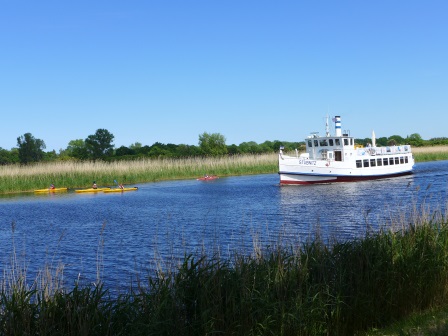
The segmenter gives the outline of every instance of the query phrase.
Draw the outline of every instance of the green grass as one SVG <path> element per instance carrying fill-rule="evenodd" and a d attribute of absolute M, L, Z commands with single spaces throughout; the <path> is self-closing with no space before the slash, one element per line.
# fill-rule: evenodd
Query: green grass
<path fill-rule="evenodd" d="M 416 162 L 438 161 L 441 160 L 448 160 L 448 146 L 433 146 L 431 147 L 415 147 L 412 149 L 414 158 Z"/>
<path fill-rule="evenodd" d="M 73 289 L 59 286 L 57 268 L 49 268 L 50 281 L 34 281 L 30 286 L 25 282 L 26 274 L 14 257 L 11 266 L 5 273 L 0 290 L 0 334 L 11 334 L 80 335 L 94 334 L 99 335 L 207 335 L 211 334 L 240 335 L 349 335 L 369 333 L 374 336 L 395 326 L 400 335 L 412 335 L 416 325 L 421 328 L 422 321 L 427 321 L 429 332 L 446 332 L 446 308 L 448 304 L 448 220 L 438 212 L 427 214 L 423 211 L 416 211 L 419 215 L 398 231 L 390 230 L 367 234 L 363 239 L 325 244 L 319 238 L 291 247 L 275 247 L 265 250 L 254 247 L 254 253 L 248 256 L 236 252 L 232 258 L 224 260 L 215 255 L 198 257 L 187 255 L 175 271 L 159 269 L 156 274 L 139 277 L 138 285 L 131 285 L 128 292 L 112 296 L 99 278 L 94 285 L 75 282 Z M 431 317 L 424 317 L 431 311 L 440 314 L 442 320 Z M 395 324 L 407 319 L 416 323 L 407 322 L 406 326 Z M 99 251 L 102 244 L 100 236 Z"/>
<path fill-rule="evenodd" d="M 386 335 L 393 336 L 420 336 L 424 335 L 439 336 L 443 336 L 448 335 L 448 304 L 438 309 L 431 309 L 419 314 L 413 314 L 382 329 L 376 329 L 374 328 L 366 332 L 364 336 L 382 336 Z"/>
<path fill-rule="evenodd" d="M 120 161 L 108 163 L 100 161 L 92 162 L 61 161 L 49 163 L 43 163 L 26 166 L 0 166 L 0 193 L 23 192 L 31 192 L 36 189 L 48 188 L 53 183 L 56 187 L 79 188 L 91 187 L 93 180 L 100 186 L 113 186 L 116 179 L 119 183 L 130 184 L 180 179 L 191 179 L 203 176 L 206 174 L 223 176 L 273 173 L 278 171 L 278 154 L 265 154 L 263 155 L 250 155 L 214 158 L 163 159 L 144 159 L 132 161 Z"/>

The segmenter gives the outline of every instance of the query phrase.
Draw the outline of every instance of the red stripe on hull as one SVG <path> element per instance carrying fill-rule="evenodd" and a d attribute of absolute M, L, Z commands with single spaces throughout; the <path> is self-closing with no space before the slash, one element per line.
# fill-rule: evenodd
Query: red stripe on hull
<path fill-rule="evenodd" d="M 371 180 L 383 179 L 396 177 L 408 175 L 412 174 L 412 172 L 404 172 L 390 175 L 372 176 L 336 176 L 336 179 L 332 178 L 327 180 L 305 181 L 298 181 L 284 180 L 280 180 L 280 185 L 298 185 L 321 184 L 329 183 L 344 182 L 351 182 Z"/>

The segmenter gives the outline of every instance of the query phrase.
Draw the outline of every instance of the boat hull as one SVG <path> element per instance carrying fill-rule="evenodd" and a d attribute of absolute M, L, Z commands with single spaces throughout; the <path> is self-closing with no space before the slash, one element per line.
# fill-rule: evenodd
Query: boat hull
<path fill-rule="evenodd" d="M 121 192 L 134 191 L 138 190 L 138 187 L 133 187 L 129 188 L 125 188 L 121 189 L 122 188 L 116 188 L 103 190 L 104 193 L 117 193 Z"/>
<path fill-rule="evenodd" d="M 67 192 L 68 190 L 68 188 L 57 188 L 53 189 L 47 188 L 46 189 L 42 189 L 34 190 L 35 193 L 52 193 L 63 192 Z"/>
<path fill-rule="evenodd" d="M 320 184 L 328 183 L 345 182 L 353 182 L 379 179 L 390 178 L 409 175 L 412 174 L 412 171 L 404 171 L 391 174 L 373 175 L 312 175 L 295 173 L 293 174 L 289 173 L 285 173 L 279 172 L 281 185 L 297 185 Z"/>
<path fill-rule="evenodd" d="M 208 181 L 215 180 L 219 178 L 218 176 L 209 176 L 205 177 L 197 178 L 198 181 Z"/>
<path fill-rule="evenodd" d="M 102 192 L 102 191 L 110 189 L 111 188 L 95 188 L 97 189 L 91 188 L 87 188 L 89 189 L 78 189 L 74 191 L 77 193 L 93 193 Z"/>

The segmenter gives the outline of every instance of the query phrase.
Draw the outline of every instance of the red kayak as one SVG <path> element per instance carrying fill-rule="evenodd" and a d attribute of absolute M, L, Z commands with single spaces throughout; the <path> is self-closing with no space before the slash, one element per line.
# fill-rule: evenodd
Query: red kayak
<path fill-rule="evenodd" d="M 216 175 L 208 176 L 207 174 L 206 176 L 199 178 L 197 178 L 197 180 L 204 181 L 214 180 L 220 178 Z"/>

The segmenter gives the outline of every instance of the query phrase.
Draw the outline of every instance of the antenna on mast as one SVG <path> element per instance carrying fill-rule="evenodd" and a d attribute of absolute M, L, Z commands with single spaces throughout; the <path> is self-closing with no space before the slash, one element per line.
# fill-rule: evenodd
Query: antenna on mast
<path fill-rule="evenodd" d="M 326 118 L 326 136 L 329 137 L 330 137 L 329 122 L 329 117 L 327 113 Z"/>

